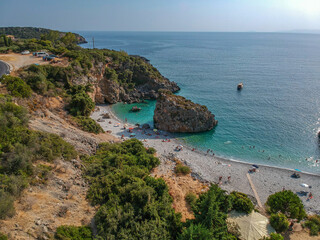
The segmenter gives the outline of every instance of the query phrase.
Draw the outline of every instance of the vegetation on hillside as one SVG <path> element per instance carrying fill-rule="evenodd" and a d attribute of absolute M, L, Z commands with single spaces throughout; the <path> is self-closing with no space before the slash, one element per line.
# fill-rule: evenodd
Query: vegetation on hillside
<path fill-rule="evenodd" d="M 92 232 L 90 228 L 91 227 L 83 226 L 78 227 L 74 226 L 61 226 L 57 228 L 56 233 L 54 237 L 58 240 L 89 240 L 93 239 L 92 236 Z"/>
<path fill-rule="evenodd" d="M 58 158 L 62 158 L 68 161 L 78 155 L 71 144 L 67 143 L 58 136 L 53 134 L 49 134 L 28 129 L 28 115 L 27 110 L 22 107 L 15 104 L 11 101 L 11 96 L 4 95 L 0 95 L 0 182 L 0 217 L 1 219 L 14 214 L 13 200 L 20 195 L 22 191 L 31 181 L 35 175 L 42 176 L 41 172 L 46 170 L 40 167 L 34 165 L 37 160 L 52 161 Z"/>
<path fill-rule="evenodd" d="M 159 160 L 151 154 L 148 153 L 141 142 L 135 139 L 131 139 L 122 143 L 114 144 L 105 143 L 100 146 L 96 154 L 86 159 L 87 167 L 86 175 L 90 184 L 90 188 L 88 192 L 88 198 L 92 204 L 101 206 L 100 207 L 95 217 L 95 222 L 97 226 L 98 236 L 102 239 L 176 239 L 177 235 L 181 230 L 180 214 L 176 214 L 171 206 L 172 200 L 168 192 L 168 188 L 163 179 L 156 179 L 149 176 L 150 170 L 159 164 Z"/>
<path fill-rule="evenodd" d="M 20 71 L 20 77 L 6 76 L 0 79 L 11 95 L 0 95 L 0 219 L 14 215 L 14 201 L 29 184 L 44 183 L 50 168 L 44 165 L 37 164 L 37 160 L 52 161 L 59 158 L 67 160 L 74 158 L 77 154 L 73 147 L 56 135 L 30 130 L 28 126 L 29 117 L 26 109 L 13 103 L 12 98 L 29 98 L 34 92 L 43 96 L 62 96 L 72 117 L 80 128 L 86 131 L 96 133 L 102 132 L 101 126 L 88 117 L 96 105 L 88 95 L 92 90 L 92 85 L 76 85 L 72 80 L 83 75 L 103 74 L 107 78 L 123 87 L 126 91 L 130 91 L 135 87 L 145 83 L 151 78 L 164 79 L 155 68 L 142 58 L 111 50 L 83 49 L 76 45 L 77 37 L 71 33 L 62 35 L 55 31 L 50 31 L 34 39 L 30 39 L 13 41 L 4 36 L 0 37 L 0 52 L 45 49 L 53 53 L 69 58 L 70 63 L 68 67 L 60 67 L 47 65 L 43 66 L 32 65 Z M 86 166 L 83 174 L 90 186 L 87 195 L 88 200 L 99 209 L 94 217 L 97 228 L 97 235 L 93 237 L 90 227 L 61 226 L 57 229 L 55 239 L 177 239 L 181 240 L 200 239 L 238 239 L 228 231 L 226 219 L 229 211 L 234 210 L 250 213 L 253 209 L 253 204 L 246 194 L 233 192 L 229 195 L 216 185 L 211 185 L 208 191 L 197 196 L 190 193 L 185 197 L 194 213 L 195 218 L 182 224 L 180 214 L 174 211 L 167 186 L 163 179 L 156 179 L 150 176 L 150 171 L 159 164 L 159 159 L 154 156 L 155 150 L 152 148 L 146 149 L 140 141 L 132 139 L 124 142 L 115 144 L 105 143 L 101 144 L 94 155 L 81 157 Z M 267 203 L 271 216 L 270 221 L 278 232 L 286 231 L 288 225 L 287 218 L 303 219 L 306 215 L 302 202 L 297 195 L 290 191 L 283 191 L 269 196 Z M 312 235 L 318 234 L 320 227 L 319 215 L 309 218 L 305 225 L 309 228 Z M 190 170 L 187 166 L 176 165 L 176 173 L 188 174 Z M 185 99 L 177 98 L 184 106 L 189 106 L 189 102 Z M 269 239 L 284 239 L 278 234 L 272 234 Z M 0 234 L 0 239 L 7 238 Z M 199 106 L 205 111 L 205 106 Z"/>
<path fill-rule="evenodd" d="M 54 31 L 49 29 L 32 27 L 0 27 L 0 35 L 12 35 L 16 38 L 25 39 L 40 39 L 45 37 L 49 40 L 54 40 L 60 38 L 58 37 L 63 37 L 68 33 L 58 31 Z M 76 38 L 78 43 L 84 42 L 85 40 L 83 37 L 78 34 L 74 34 Z"/>
<path fill-rule="evenodd" d="M 4 75 L 0 78 L 0 82 L 6 85 L 7 90 L 10 91 L 11 95 L 15 97 L 24 98 L 30 97 L 32 92 L 32 91 L 29 85 L 19 77 L 15 77 L 8 75 Z"/>
<path fill-rule="evenodd" d="M 309 216 L 307 222 L 306 220 L 305 225 L 310 231 L 310 235 L 314 236 L 318 236 L 320 232 L 320 215 L 311 215 L 313 216 Z"/>

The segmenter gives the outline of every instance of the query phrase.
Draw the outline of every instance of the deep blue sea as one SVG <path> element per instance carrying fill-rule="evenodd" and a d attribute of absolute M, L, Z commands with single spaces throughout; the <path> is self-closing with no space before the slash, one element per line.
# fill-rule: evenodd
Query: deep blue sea
<path fill-rule="evenodd" d="M 290 168 L 298 168 L 309 172 L 320 173 L 320 168 L 315 161 L 320 158 L 319 146 L 316 134 L 320 129 L 320 35 L 304 34 L 264 33 L 180 33 L 148 32 L 79 32 L 90 42 L 82 47 L 92 47 L 92 36 L 95 40 L 95 47 L 121 50 L 146 57 L 167 78 L 178 83 L 182 90 L 178 94 L 198 103 L 206 105 L 215 115 L 219 123 L 215 129 L 209 132 L 194 134 L 178 134 L 182 141 L 199 149 L 213 149 L 218 156 L 244 161 Z M 147 104 L 141 104 L 142 110 L 139 114 L 129 114 L 130 105 L 118 104 L 114 105 L 113 110 L 122 119 L 126 118 L 133 123 L 139 123 L 152 122 L 155 101 Z M 235 89 L 239 82 L 244 82 L 244 88 L 240 93 Z"/>

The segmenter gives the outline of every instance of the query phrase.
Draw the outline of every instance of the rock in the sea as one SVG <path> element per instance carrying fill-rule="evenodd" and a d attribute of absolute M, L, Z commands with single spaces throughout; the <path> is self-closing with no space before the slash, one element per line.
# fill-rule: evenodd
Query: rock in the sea
<path fill-rule="evenodd" d="M 171 132 L 179 132 L 190 133 L 207 131 L 213 129 L 214 126 L 217 125 L 217 120 L 215 120 L 214 115 L 208 110 L 206 106 L 196 104 L 188 100 L 181 96 L 177 96 L 168 91 L 160 91 L 160 95 L 157 101 L 156 107 L 154 113 L 154 122 L 155 128 L 166 131 Z"/>

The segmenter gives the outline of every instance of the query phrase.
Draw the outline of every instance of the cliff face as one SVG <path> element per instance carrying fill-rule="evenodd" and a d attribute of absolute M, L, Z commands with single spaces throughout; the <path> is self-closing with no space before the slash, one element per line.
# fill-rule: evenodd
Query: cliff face
<path fill-rule="evenodd" d="M 178 132 L 191 133 L 207 131 L 212 129 L 217 124 L 217 120 L 214 119 L 215 116 L 208 110 L 206 106 L 196 104 L 188 100 L 183 97 L 174 95 L 168 92 L 161 92 L 160 97 L 158 98 L 154 115 L 154 124 L 157 129 L 164 130 L 170 132 Z"/>
<path fill-rule="evenodd" d="M 145 84 L 138 86 L 131 90 L 129 90 L 122 86 L 118 83 L 104 77 L 98 81 L 96 85 L 97 89 L 97 93 L 95 96 L 95 102 L 100 103 L 108 102 L 106 103 L 126 102 L 128 103 L 139 102 L 143 99 L 155 99 L 159 96 L 158 91 L 160 89 L 166 89 L 175 92 L 181 89 L 175 83 L 168 80 L 164 82 L 160 82 L 156 79 L 149 79 Z"/>
<path fill-rule="evenodd" d="M 110 70 L 116 72 L 112 67 L 106 66 L 101 63 L 97 63 L 91 70 L 90 74 L 84 75 L 77 75 L 72 79 L 72 83 L 76 85 L 81 85 L 92 84 L 94 88 L 93 94 L 90 94 L 92 98 L 95 102 L 100 104 L 105 103 L 113 104 L 119 102 L 125 102 L 130 103 L 139 102 L 145 99 L 156 99 L 159 97 L 158 93 L 159 89 L 165 89 L 175 93 L 180 90 L 179 86 L 175 83 L 164 77 L 160 74 L 157 76 L 150 75 L 148 71 L 139 71 L 134 68 L 131 70 L 127 70 L 131 68 L 125 67 L 129 68 L 121 71 L 131 71 L 132 73 L 131 82 L 135 82 L 134 86 L 121 82 L 114 74 L 110 74 Z M 151 66 L 153 66 L 148 63 L 145 63 Z"/>

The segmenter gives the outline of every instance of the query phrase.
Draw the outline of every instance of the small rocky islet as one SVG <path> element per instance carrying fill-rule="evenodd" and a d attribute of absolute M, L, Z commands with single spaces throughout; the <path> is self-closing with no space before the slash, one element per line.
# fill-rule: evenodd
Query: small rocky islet
<path fill-rule="evenodd" d="M 191 101 L 181 96 L 175 95 L 169 91 L 164 90 L 159 92 L 159 96 L 154 113 L 154 124 L 156 128 L 162 130 L 170 132 L 191 133 L 201 132 L 208 131 L 212 129 L 216 126 L 218 122 L 215 118 L 215 115 L 208 110 L 206 106 L 194 103 Z"/>

